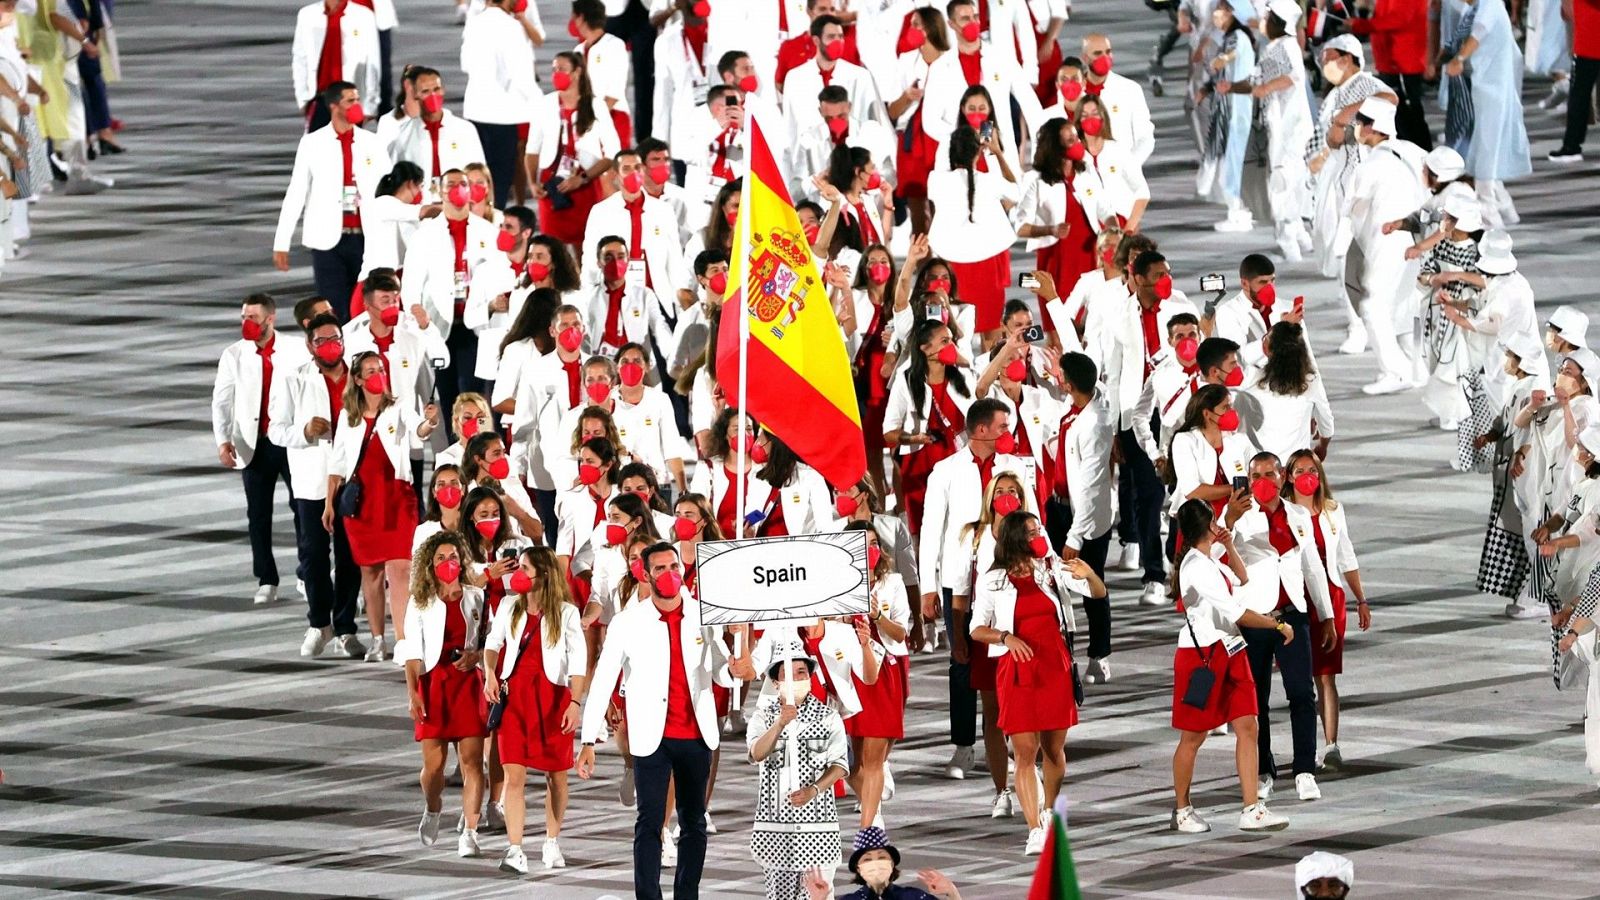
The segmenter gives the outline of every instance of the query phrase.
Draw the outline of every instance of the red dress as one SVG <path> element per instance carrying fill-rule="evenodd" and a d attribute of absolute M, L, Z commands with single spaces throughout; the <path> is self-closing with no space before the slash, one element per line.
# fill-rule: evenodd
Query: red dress
<path fill-rule="evenodd" d="M 738 473 L 727 467 L 725 459 L 717 463 L 723 466 L 726 482 L 726 487 L 722 497 L 717 502 L 717 521 L 725 540 L 742 538 L 742 529 L 735 528 L 735 521 L 737 514 Z"/>
<path fill-rule="evenodd" d="M 567 244 L 576 245 L 582 244 L 590 210 L 601 199 L 599 185 L 590 181 L 566 196 L 572 201 L 568 208 L 557 210 L 548 195 L 539 201 L 538 220 L 542 232 Z M 561 138 L 559 144 L 563 153 L 577 158 L 576 144 L 579 136 L 575 126 L 575 110 L 562 109 L 560 117 Z M 559 158 L 550 162 L 539 174 L 541 182 L 546 183 L 555 176 L 560 162 Z"/>
<path fill-rule="evenodd" d="M 568 686 L 554 684 L 546 677 L 543 664 L 545 632 L 541 617 L 530 617 L 525 626 L 525 635 L 530 635 L 522 649 L 508 685 L 508 700 L 497 738 L 501 762 L 543 772 L 568 771 L 574 764 L 574 734 L 561 732 L 561 719 L 573 699 Z"/>
<path fill-rule="evenodd" d="M 398 479 L 380 437 L 374 433 L 374 418 L 366 418 L 366 449 L 351 479 L 361 485 L 362 499 L 358 516 L 345 518 L 345 529 L 354 562 L 362 566 L 380 565 L 391 560 L 411 560 L 413 535 L 418 523 L 417 501 L 410 484 Z"/>
<path fill-rule="evenodd" d="M 1013 633 L 1028 645 L 1034 655 L 1029 662 L 1018 662 L 1014 652 L 997 657 L 996 689 L 999 703 L 998 727 L 1007 735 L 1068 729 L 1078 721 L 1070 671 L 1071 663 L 1061 630 L 1056 604 L 1038 585 L 1032 576 L 1022 577 L 1011 576 L 1010 580 L 1017 593 L 1014 616 Z M 987 653 L 987 646 L 973 643 L 974 652 Z"/>
<path fill-rule="evenodd" d="M 1065 188 L 1067 203 L 1066 219 L 1071 227 L 1068 236 L 1036 251 L 1036 267 L 1051 275 L 1056 285 L 1069 286 L 1075 285 L 1081 276 L 1097 267 L 1095 252 L 1097 235 L 1085 212 L 1073 194 L 1070 176 Z M 1066 323 L 1053 323 L 1046 311 L 1044 327 L 1048 330 L 1066 326 Z"/>
<path fill-rule="evenodd" d="M 895 191 L 896 196 L 902 199 L 927 197 L 927 179 L 937 162 L 938 143 L 925 132 L 923 125 L 923 108 L 920 104 L 897 142 L 896 169 L 898 180 Z"/>
<path fill-rule="evenodd" d="M 934 466 L 957 450 L 956 438 L 965 428 L 964 416 L 949 394 L 949 381 L 924 386 L 933 398 L 933 413 L 928 422 L 926 431 L 936 440 L 900 458 L 902 493 L 908 527 L 914 535 L 919 531 L 926 494 L 927 480 Z"/>
<path fill-rule="evenodd" d="M 474 668 L 464 672 L 456 668 L 452 659 L 453 651 L 464 649 L 466 640 L 466 622 L 461 610 L 460 601 L 434 600 L 445 605 L 446 611 L 443 641 L 439 658 L 434 668 L 422 674 L 419 685 L 425 712 L 424 720 L 414 725 L 414 739 L 456 741 L 467 738 L 484 737 L 487 733 L 482 700 L 483 684 L 480 669 Z"/>
<path fill-rule="evenodd" d="M 1257 715 L 1256 690 L 1246 651 L 1241 650 L 1231 655 L 1226 652 L 1222 642 L 1202 650 L 1180 646 L 1176 651 L 1174 666 L 1174 686 L 1172 706 L 1172 726 L 1180 731 L 1206 732 L 1243 717 Z M 1206 708 L 1198 709 L 1183 702 L 1191 672 L 1208 665 L 1216 678 Z"/>
<path fill-rule="evenodd" d="M 1330 577 L 1328 586 L 1338 641 L 1333 650 L 1322 650 L 1320 641 L 1314 637 L 1311 644 L 1312 672 L 1313 676 L 1342 674 L 1342 657 L 1346 628 L 1347 607 L 1345 591 L 1333 582 L 1329 567 Z M 1321 516 L 1313 514 L 1312 519 L 1314 536 L 1318 550 L 1326 569 L 1330 562 L 1321 523 Z M 1315 605 L 1308 603 L 1308 613 L 1314 636 L 1316 627 L 1320 621 Z"/>
<path fill-rule="evenodd" d="M 868 685 L 853 673 L 851 677 L 861 705 L 861 712 L 844 721 L 846 732 L 850 737 L 900 739 L 904 738 L 904 713 L 908 694 L 907 658 L 886 654 L 881 663 L 878 678 L 874 684 Z M 876 624 L 868 623 L 874 640 L 880 640 Z"/>
<path fill-rule="evenodd" d="M 886 379 L 880 374 L 887 354 L 882 336 L 889 319 L 883 304 L 873 304 L 874 312 L 855 357 L 857 395 L 860 400 L 861 419 L 868 460 L 878 459 L 885 448 L 883 437 L 883 423 L 886 409 L 888 390 Z"/>
<path fill-rule="evenodd" d="M 980 333 L 1001 328 L 1003 310 L 1006 300 L 1006 291 L 1011 279 L 1010 247 L 989 258 L 974 262 L 946 262 L 959 285 L 960 301 L 975 306 L 975 327 Z"/>

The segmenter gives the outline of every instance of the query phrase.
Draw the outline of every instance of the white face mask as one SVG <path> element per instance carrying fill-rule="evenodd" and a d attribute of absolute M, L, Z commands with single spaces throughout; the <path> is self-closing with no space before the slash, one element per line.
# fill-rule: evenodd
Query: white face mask
<path fill-rule="evenodd" d="M 783 681 L 778 683 L 779 695 L 789 704 L 798 706 L 810 693 L 810 681 Z"/>
<path fill-rule="evenodd" d="M 1322 72 L 1326 80 L 1335 85 L 1341 84 L 1344 79 L 1344 72 L 1342 67 L 1339 62 L 1331 60 L 1322 64 Z"/>
<path fill-rule="evenodd" d="M 857 872 L 868 886 L 876 889 L 880 889 L 888 884 L 893 870 L 893 864 L 891 860 L 885 859 L 877 859 L 859 862 Z"/>

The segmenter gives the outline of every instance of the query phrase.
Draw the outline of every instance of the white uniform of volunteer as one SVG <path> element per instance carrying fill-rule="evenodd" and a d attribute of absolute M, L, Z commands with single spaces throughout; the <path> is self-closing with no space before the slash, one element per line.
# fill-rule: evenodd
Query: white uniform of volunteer
<path fill-rule="evenodd" d="M 1252 81 L 1257 87 L 1287 78 L 1287 86 L 1280 86 L 1260 99 L 1262 118 L 1267 123 L 1268 189 L 1278 245 L 1287 262 L 1297 262 L 1312 249 L 1311 239 L 1303 224 L 1310 211 L 1310 200 L 1306 192 L 1305 145 L 1311 138 L 1314 125 L 1306 99 L 1306 75 L 1303 62 L 1304 54 L 1296 38 L 1295 27 L 1302 11 L 1297 0 L 1269 0 L 1267 10 L 1285 23 L 1287 33 L 1271 41 L 1261 52 Z"/>

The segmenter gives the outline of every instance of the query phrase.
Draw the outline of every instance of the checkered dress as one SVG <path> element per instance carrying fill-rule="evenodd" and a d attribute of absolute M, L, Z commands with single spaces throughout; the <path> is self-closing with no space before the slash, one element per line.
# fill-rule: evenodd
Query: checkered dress
<path fill-rule="evenodd" d="M 1478 591 L 1515 600 L 1520 594 L 1530 570 L 1522 516 L 1515 500 L 1511 495 L 1513 489 L 1509 469 L 1516 447 L 1516 434 L 1510 423 L 1521 397 L 1516 395 L 1490 427 L 1499 429 L 1500 436 L 1493 444 L 1494 453 L 1493 470 L 1494 490 L 1489 519 L 1481 554 L 1476 587 Z"/>
<path fill-rule="evenodd" d="M 790 793 L 816 781 L 832 766 L 847 768 L 847 741 L 842 721 L 837 712 L 810 695 L 800 706 L 797 718 L 786 727 L 773 751 L 761 763 L 757 804 L 750 845 L 753 858 L 765 868 L 798 872 L 814 866 L 837 866 L 842 858 L 837 806 L 832 791 L 822 791 L 805 805 L 796 808 L 787 800 Z M 748 723 L 747 737 L 750 746 L 778 720 L 779 703 L 775 698 L 763 699 Z"/>

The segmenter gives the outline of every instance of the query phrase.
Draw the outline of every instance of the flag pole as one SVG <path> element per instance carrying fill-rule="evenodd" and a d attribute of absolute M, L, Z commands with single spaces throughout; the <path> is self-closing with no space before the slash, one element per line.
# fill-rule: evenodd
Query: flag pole
<path fill-rule="evenodd" d="M 748 169 L 742 181 L 739 225 L 741 256 L 738 271 L 740 280 L 734 287 L 739 301 L 737 311 L 739 333 L 738 356 L 738 444 L 742 457 L 745 453 L 748 416 L 746 412 L 750 331 L 748 301 L 745 295 L 749 279 L 750 237 L 751 179 Z M 736 529 L 741 533 L 726 536 L 730 539 L 740 539 L 748 510 L 746 465 L 742 465 L 736 475 Z M 753 138 L 754 121 L 753 117 L 746 121 L 743 138 L 746 167 L 753 156 Z M 741 658 L 750 648 L 744 646 L 745 629 L 734 630 L 734 657 Z M 731 692 L 731 710 L 741 709 L 742 699 L 741 681 L 735 680 Z M 727 304 L 724 297 L 722 320 L 726 327 Z M 734 261 L 730 259 L 730 271 Z"/>

